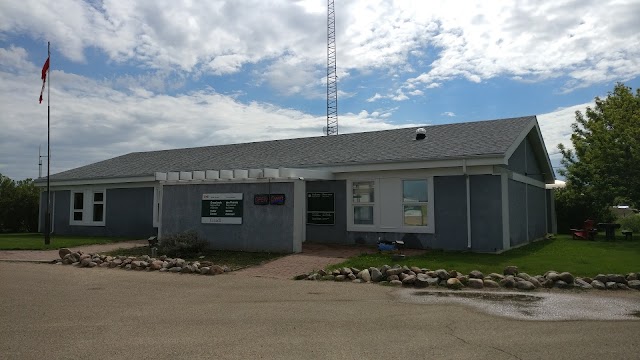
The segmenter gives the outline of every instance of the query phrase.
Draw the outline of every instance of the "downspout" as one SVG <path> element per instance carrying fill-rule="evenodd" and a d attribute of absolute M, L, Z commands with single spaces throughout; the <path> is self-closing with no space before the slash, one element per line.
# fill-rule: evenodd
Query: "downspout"
<path fill-rule="evenodd" d="M 471 203 L 470 196 L 470 179 L 467 170 L 466 159 L 463 159 L 463 173 L 465 177 L 466 183 L 466 204 L 467 226 L 467 249 L 471 249 L 472 245 L 471 224 L 471 211 L 470 207 Z"/>

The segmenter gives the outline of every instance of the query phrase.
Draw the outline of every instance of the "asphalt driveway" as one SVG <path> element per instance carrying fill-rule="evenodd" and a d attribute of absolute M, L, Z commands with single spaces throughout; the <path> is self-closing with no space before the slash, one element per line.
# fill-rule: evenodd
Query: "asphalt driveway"
<path fill-rule="evenodd" d="M 237 275 L 202 276 L 101 269 L 81 269 L 68 266 L 22 263 L 0 263 L 0 354 L 7 359 L 77 359 L 84 358 L 223 359 L 272 358 L 293 359 L 396 359 L 441 358 L 458 359 L 636 359 L 640 346 L 636 339 L 640 329 L 640 321 L 520 321 L 487 315 L 467 307 L 443 304 L 415 304 L 398 301 L 395 289 L 375 285 L 326 282 L 296 281 Z"/>

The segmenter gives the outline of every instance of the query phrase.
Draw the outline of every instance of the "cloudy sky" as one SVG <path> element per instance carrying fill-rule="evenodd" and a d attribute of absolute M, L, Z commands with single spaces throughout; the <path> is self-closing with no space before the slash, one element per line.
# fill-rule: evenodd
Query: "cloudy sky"
<path fill-rule="evenodd" d="M 326 0 L 231 0 L 227 1 L 161 0 L 139 1 L 105 0 L 55 0 L 8 0 L 0 2 L 0 173 L 15 179 L 38 177 L 38 145 L 46 149 L 47 94 L 39 105 L 40 71 L 47 56 L 47 41 L 51 41 L 51 140 L 53 173 L 131 152 L 138 151 L 322 135 L 326 119 Z M 553 164 L 558 165 L 557 143 L 568 143 L 575 110 L 584 110 L 596 96 L 605 96 L 618 80 L 634 88 L 640 87 L 640 0 L 507 1 L 437 1 L 341 0 L 335 1 L 339 86 L 339 133 L 533 115 L 537 114 Z"/>

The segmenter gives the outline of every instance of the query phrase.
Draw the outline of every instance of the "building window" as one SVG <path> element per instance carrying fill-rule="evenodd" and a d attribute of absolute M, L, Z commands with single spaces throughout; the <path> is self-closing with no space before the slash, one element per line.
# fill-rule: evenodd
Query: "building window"
<path fill-rule="evenodd" d="M 76 221 L 82 221 L 83 219 L 84 205 L 84 193 L 82 192 L 74 192 L 73 195 L 73 220 Z"/>
<path fill-rule="evenodd" d="M 352 186 L 353 220 L 354 224 L 363 225 L 373 225 L 374 223 L 373 209 L 375 204 L 374 193 L 374 181 L 367 181 L 365 182 L 354 182 Z"/>
<path fill-rule="evenodd" d="M 403 180 L 403 222 L 405 226 L 428 226 L 428 184 L 427 180 Z"/>
<path fill-rule="evenodd" d="M 71 210 L 70 225 L 95 226 L 105 226 L 106 190 L 83 190 L 81 191 L 71 191 Z"/>

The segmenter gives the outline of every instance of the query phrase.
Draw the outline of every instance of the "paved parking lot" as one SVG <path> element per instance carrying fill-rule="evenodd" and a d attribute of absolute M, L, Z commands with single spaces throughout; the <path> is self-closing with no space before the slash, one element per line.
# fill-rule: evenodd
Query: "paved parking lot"
<path fill-rule="evenodd" d="M 640 321 L 522 321 L 487 315 L 468 307 L 446 304 L 415 304 L 399 301 L 396 289 L 370 284 L 298 281 L 235 275 L 203 276 L 141 272 L 98 268 L 88 269 L 46 264 L 0 263 L 0 353 L 3 359 L 78 359 L 82 358 L 225 359 L 369 359 L 422 358 L 453 359 L 636 359 L 640 349 L 637 336 L 640 332 Z"/>

